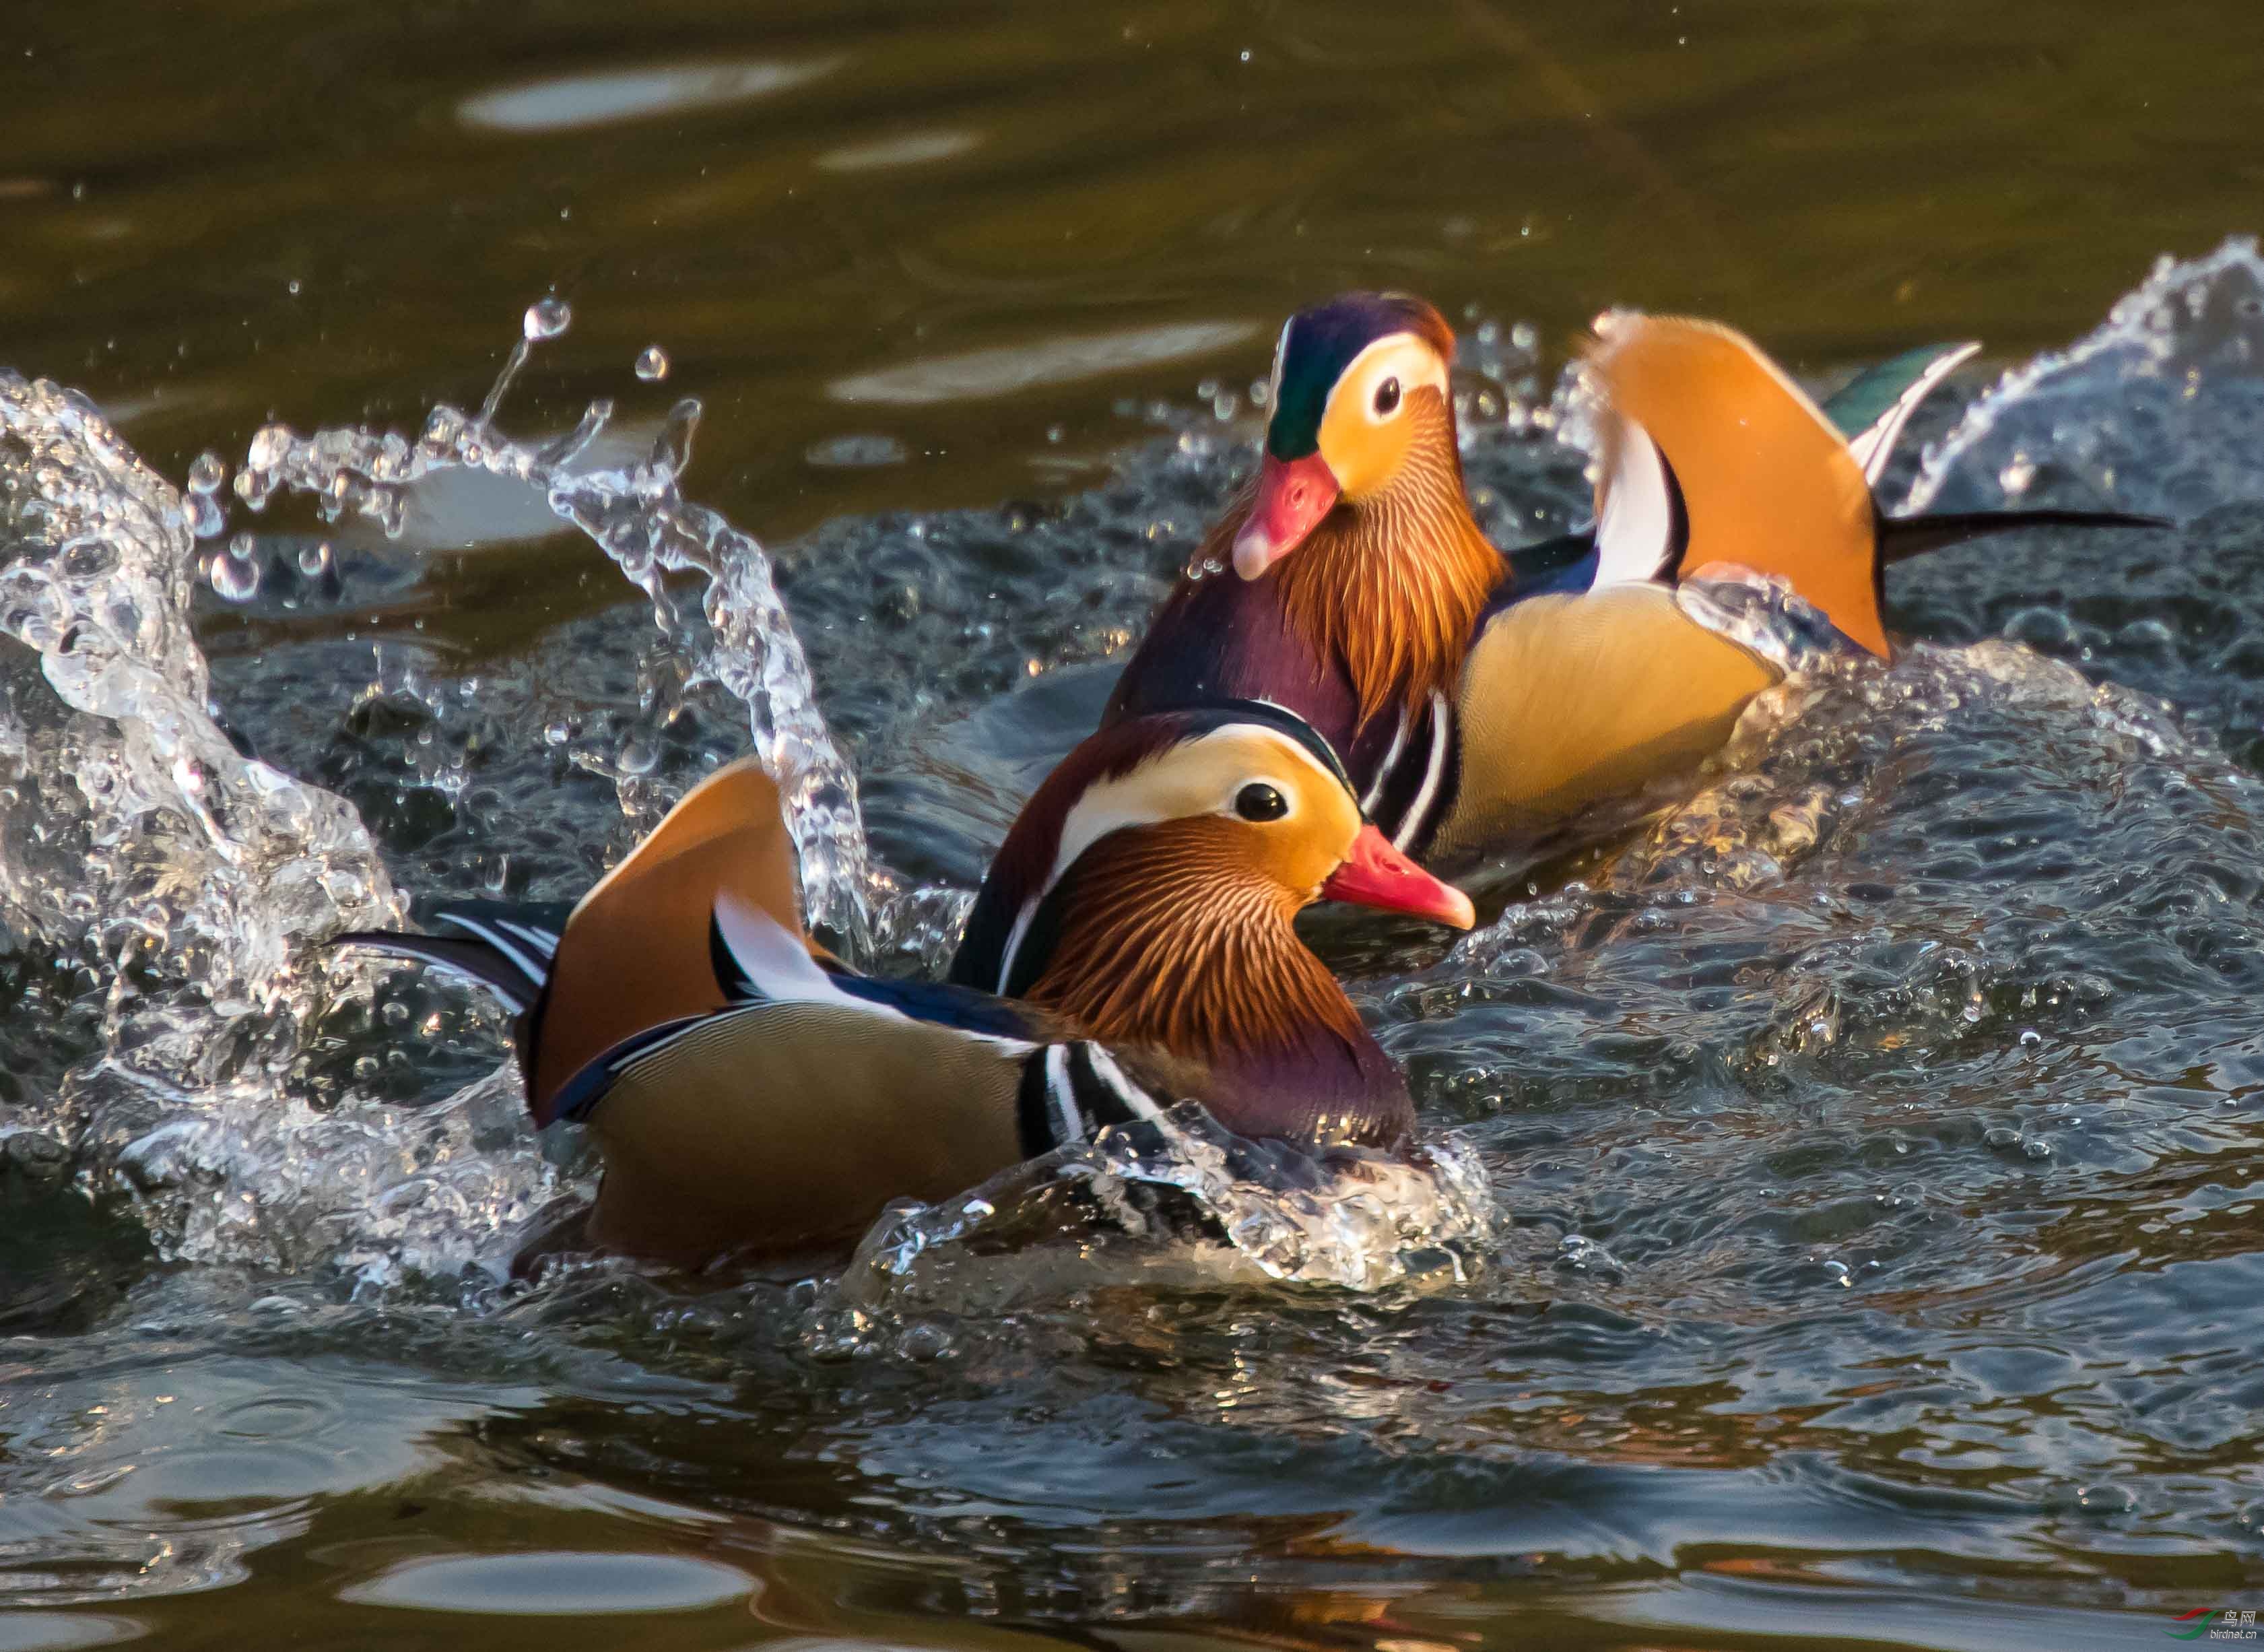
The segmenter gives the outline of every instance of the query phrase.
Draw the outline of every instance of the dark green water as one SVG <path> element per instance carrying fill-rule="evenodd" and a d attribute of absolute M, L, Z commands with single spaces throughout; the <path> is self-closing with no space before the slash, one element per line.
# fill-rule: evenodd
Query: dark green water
<path fill-rule="evenodd" d="M 312 1041 L 162 1167 L 94 1131 L 74 1176 L 31 1140 L 86 1124 L 78 1075 L 103 1050 L 106 973 L 1 930 L 0 1184 L 0 1644 L 786 1647 L 2100 1647 L 2155 1643 L 2188 1608 L 2263 1608 L 2263 916 L 2264 538 L 2237 373 L 2181 533 L 2165 542 L 2023 540 L 1895 576 L 1895 622 L 1922 647 L 1787 694 L 1688 805 L 1607 857 L 1556 871 L 1463 948 L 1334 923 L 1323 938 L 1417 1082 L 1427 1132 L 1465 1131 L 1506 1216 L 1469 1279 L 1365 1296 L 1276 1286 L 1103 1243 L 1092 1257 L 949 1256 L 853 1337 L 801 1292 L 595 1273 L 515 1293 L 483 1273 L 548 1183 L 504 1096 L 429 1135 L 417 1123 L 498 1058 L 497 1018 L 466 994 L 394 975 L 318 1013 Z M 1585 318 L 1617 301 L 1726 315 L 1818 378 L 1924 340 L 1980 337 L 2003 366 L 2086 333 L 2153 261 L 2256 228 L 2264 15 L 2250 5 L 1697 4 L 851 8 L 90 2 L 28 8 L 0 40 L 0 363 L 83 388 L 177 483 L 203 449 L 236 458 L 262 422 L 418 427 L 434 401 L 476 405 L 531 300 L 555 290 L 576 308 L 505 408 L 513 430 L 561 429 L 599 395 L 645 434 L 679 394 L 707 404 L 689 491 L 770 543 L 827 713 L 860 764 L 876 851 L 911 877 L 962 886 L 1243 464 L 1248 387 L 1285 310 L 1346 284 L 1411 286 L 1502 336 L 1481 349 L 1514 392 L 1530 325 L 1540 395 Z M 261 755 L 353 802 L 408 893 L 569 893 L 630 839 L 626 751 L 669 785 L 745 739 L 744 713 L 685 671 L 611 562 L 503 491 L 433 496 L 402 542 L 339 531 L 333 573 L 197 607 L 220 714 Z M 1578 512 L 1578 457 L 1491 427 L 1469 458 L 1506 537 Z M 269 1133 L 293 1105 L 356 1132 L 352 1177 Z M 236 520 L 285 569 L 323 532 L 302 507 Z M 2151 470 L 2182 461 L 2152 425 L 2124 435 Z"/>

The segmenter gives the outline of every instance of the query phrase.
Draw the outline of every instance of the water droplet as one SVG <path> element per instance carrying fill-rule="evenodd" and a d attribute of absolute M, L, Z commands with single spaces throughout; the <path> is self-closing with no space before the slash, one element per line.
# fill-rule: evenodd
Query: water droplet
<path fill-rule="evenodd" d="M 661 346 L 654 344 L 647 347 L 638 357 L 635 364 L 635 374 L 639 380 L 649 382 L 658 381 L 666 378 L 671 365 L 669 357 Z"/>
<path fill-rule="evenodd" d="M 240 556 L 232 549 L 227 554 L 214 555 L 210 559 L 207 570 L 208 583 L 215 593 L 224 600 L 235 603 L 247 602 L 256 596 L 259 584 L 259 570 L 247 553 Z M 250 536 L 239 534 L 236 539 L 248 544 Z"/>
<path fill-rule="evenodd" d="M 311 580 L 320 578 L 330 570 L 332 562 L 331 547 L 326 542 L 319 542 L 312 547 L 301 548 L 296 558 L 297 565 L 301 574 Z"/>
<path fill-rule="evenodd" d="M 657 748 L 647 741 L 633 738 L 622 747 L 618 758 L 618 765 L 622 774 L 642 775 L 651 773 L 658 765 L 659 753 Z"/>
<path fill-rule="evenodd" d="M 227 465 L 216 453 L 207 451 L 200 453 L 189 468 L 187 478 L 187 489 L 194 494 L 208 496 L 217 492 L 227 480 Z"/>
<path fill-rule="evenodd" d="M 247 451 L 246 465 L 248 468 L 262 471 L 272 469 L 282 462 L 292 444 L 292 433 L 287 426 L 272 424 L 262 427 L 255 433 Z"/>
<path fill-rule="evenodd" d="M 2032 484 L 2036 475 L 2036 465 L 2025 453 L 2016 453 L 2012 459 L 1999 472 L 1999 479 L 2000 486 L 2007 497 L 2018 497 L 2025 493 Z"/>
<path fill-rule="evenodd" d="M 199 540 L 208 540 L 217 537 L 225 528 L 225 516 L 218 501 L 210 494 L 192 491 L 186 496 L 185 502 L 192 536 Z"/>
<path fill-rule="evenodd" d="M 301 291 L 301 283 L 299 279 L 294 278 L 287 281 L 287 293 L 291 295 L 297 296 Z"/>
<path fill-rule="evenodd" d="M 555 338 L 567 331 L 572 321 L 571 306 L 568 301 L 553 295 L 539 300 L 528 308 L 523 318 L 523 337 L 530 342 Z"/>

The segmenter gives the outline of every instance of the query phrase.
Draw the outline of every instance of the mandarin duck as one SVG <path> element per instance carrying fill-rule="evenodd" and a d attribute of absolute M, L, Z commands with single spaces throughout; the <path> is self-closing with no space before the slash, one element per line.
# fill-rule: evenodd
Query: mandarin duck
<path fill-rule="evenodd" d="M 1747 700 L 1781 675 L 1776 667 L 1692 617 L 1676 599 L 1678 583 L 1718 564 L 1783 580 L 1854 647 L 1884 656 L 1881 572 L 1886 562 L 1980 533 L 2041 524 L 2130 525 L 2145 520 L 2101 513 L 2035 511 L 1887 518 L 1870 491 L 1912 410 L 1975 346 L 1913 351 L 1867 373 L 1835 399 L 1850 427 L 1842 430 L 1746 337 L 1709 322 L 1621 314 L 1603 318 L 1586 359 L 1602 441 L 1593 529 L 1503 554 L 1477 527 L 1464 491 L 1449 380 L 1455 337 L 1435 309 L 1411 296 L 1353 293 L 1296 315 L 1282 330 L 1259 472 L 1207 536 L 1117 681 L 1103 721 L 1215 694 L 1264 699 L 1296 711 L 1338 746 L 1366 810 L 1397 847 L 1435 866 L 1507 853 L 1527 864 L 1630 815 L 1656 781 L 1678 776 L 1720 745 Z"/>
<path fill-rule="evenodd" d="M 533 1122 L 584 1120 L 595 1134 L 606 1170 L 585 1233 L 597 1247 L 687 1265 L 724 1255 L 797 1254 L 856 1236 L 891 1199 L 947 1199 L 1024 1160 L 1191 1099 L 1243 1136 L 1397 1147 L 1413 1126 L 1405 1080 L 1291 924 L 1299 909 L 1324 896 L 1470 926 L 1469 900 L 1411 863 L 1364 820 L 1333 750 L 1300 720 L 1269 706 L 1220 704 L 1123 720 L 1082 743 L 1024 807 L 980 894 L 947 982 L 863 977 L 813 946 L 797 917 L 795 865 L 774 784 L 751 758 L 722 768 L 689 792 L 646 840 L 570 910 L 468 902 L 436 909 L 439 935 L 357 932 L 339 941 L 451 967 L 483 982 L 515 1011 L 514 1040 Z"/>

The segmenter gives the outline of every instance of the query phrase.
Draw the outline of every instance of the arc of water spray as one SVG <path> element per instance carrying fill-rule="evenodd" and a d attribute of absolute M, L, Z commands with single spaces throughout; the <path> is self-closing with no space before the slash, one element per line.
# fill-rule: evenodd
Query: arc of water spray
<path fill-rule="evenodd" d="M 413 446 L 397 434 L 328 431 L 302 438 L 282 424 L 256 433 L 236 484 L 240 497 L 259 511 L 278 488 L 316 496 L 327 520 L 354 515 L 378 520 L 390 536 L 401 531 L 408 489 L 433 472 L 462 467 L 513 478 L 541 491 L 552 512 L 589 536 L 649 598 L 664 635 L 686 641 L 692 629 L 668 577 L 689 572 L 703 581 L 699 598 L 712 640 L 699 658 L 701 670 L 746 705 L 753 750 L 780 785 L 800 859 L 806 919 L 860 956 L 869 947 L 871 873 L 854 772 L 832 740 L 816 699 L 809 664 L 774 583 L 770 560 L 758 541 L 714 511 L 685 499 L 679 488 L 703 409 L 693 397 L 675 403 L 645 460 L 622 469 L 576 469 L 575 463 L 605 430 L 614 411 L 610 399 L 592 402 L 572 430 L 536 449 L 502 435 L 494 421 L 536 343 L 560 336 L 571 322 L 565 301 L 549 298 L 530 307 L 504 366 L 475 417 L 444 404 L 434 409 Z"/>

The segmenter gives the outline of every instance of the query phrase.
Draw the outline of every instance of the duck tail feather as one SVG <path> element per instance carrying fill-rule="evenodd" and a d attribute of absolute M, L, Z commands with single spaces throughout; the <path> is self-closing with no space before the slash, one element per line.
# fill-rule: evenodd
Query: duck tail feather
<path fill-rule="evenodd" d="M 2050 527 L 2138 529 L 2154 531 L 2170 530 L 2175 525 L 2165 518 L 2117 511 L 2042 509 L 1942 514 L 1903 518 L 1883 518 L 1879 524 L 1880 558 L 1883 563 L 1898 562 L 1977 538 L 2026 529 Z"/>
<path fill-rule="evenodd" d="M 451 970 L 489 988 L 515 1014 L 525 1014 L 540 997 L 543 977 L 530 972 L 522 953 L 508 953 L 483 939 L 411 934 L 390 931 L 354 931 L 337 936 L 329 944 L 335 947 L 359 947 Z"/>

